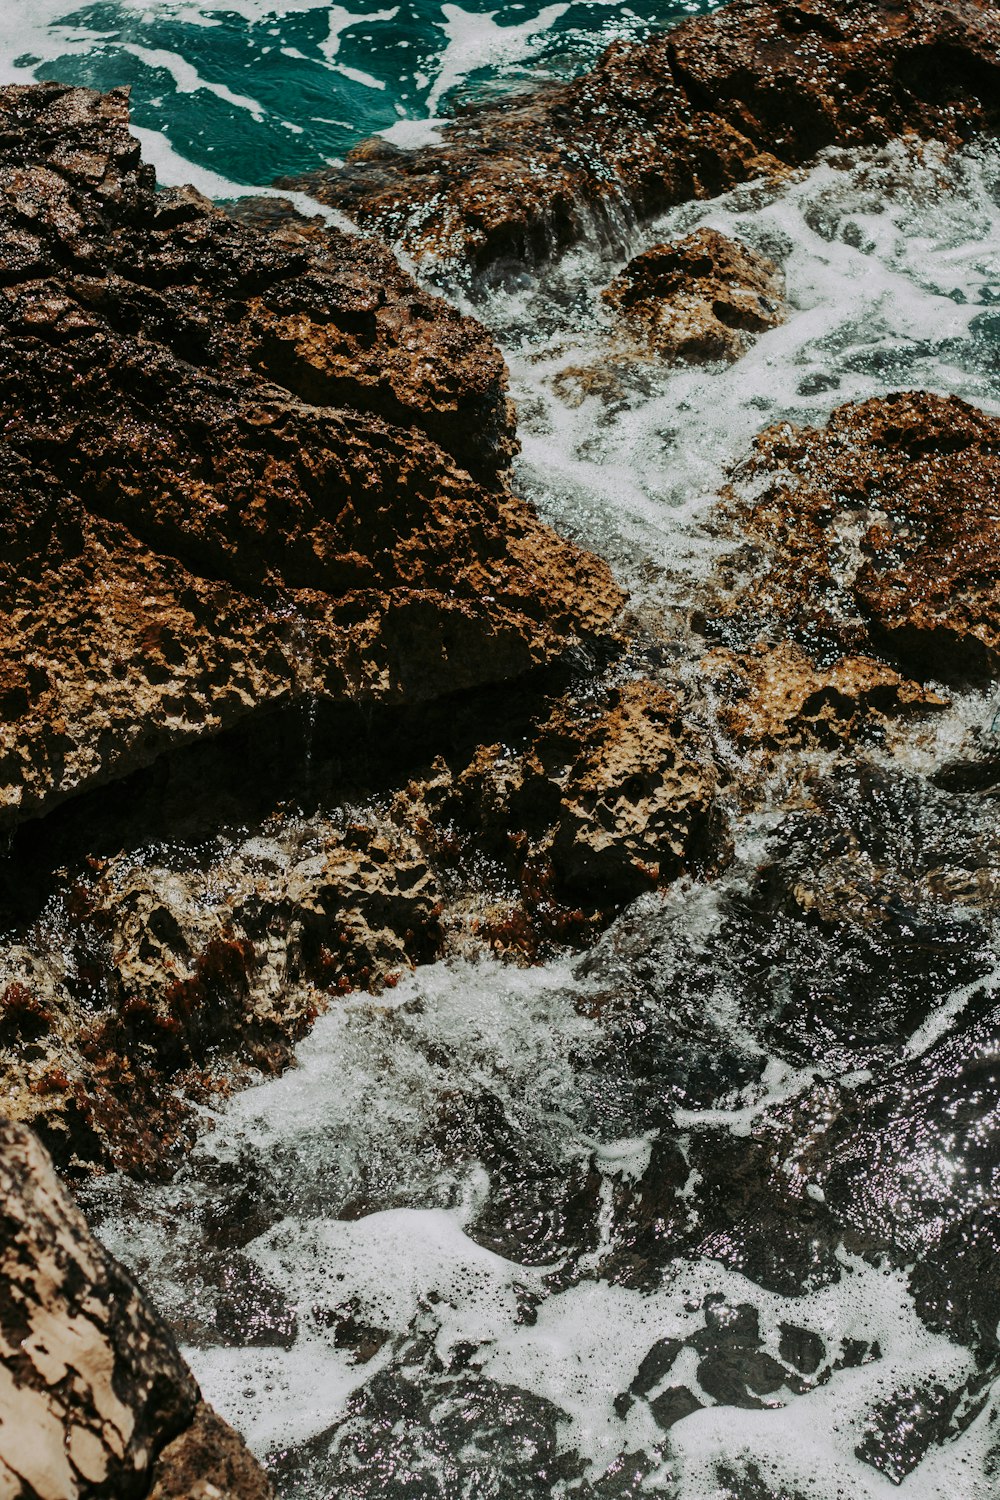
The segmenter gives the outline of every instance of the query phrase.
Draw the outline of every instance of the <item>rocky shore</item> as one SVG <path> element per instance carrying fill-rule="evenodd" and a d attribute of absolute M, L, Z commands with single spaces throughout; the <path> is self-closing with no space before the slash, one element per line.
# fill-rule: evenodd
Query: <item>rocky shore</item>
<path fill-rule="evenodd" d="M 732 819 L 779 764 L 815 747 L 845 755 L 947 710 L 950 690 L 991 685 L 1000 671 L 1000 418 L 920 390 L 839 406 L 824 426 L 770 426 L 732 474 L 711 515 L 715 569 L 694 591 L 689 632 L 673 655 L 636 618 L 607 564 L 547 527 L 510 478 L 519 439 L 502 354 L 486 328 L 416 282 L 387 247 L 403 249 L 429 275 L 502 275 L 593 235 L 611 245 L 663 207 L 796 170 L 822 150 L 914 136 L 956 145 L 1000 122 L 1000 16 L 986 0 L 734 2 L 718 14 L 607 52 L 590 74 L 503 105 L 465 110 L 419 154 L 376 143 L 295 185 L 356 219 L 359 236 L 261 199 L 226 214 L 190 189 L 159 190 L 129 128 L 127 96 L 45 84 L 0 89 L 0 823 L 0 1014 L 2 1319 L 0 1493 L 22 1500 L 104 1495 L 265 1499 L 271 1486 L 234 1433 L 205 1405 L 168 1332 L 121 1267 L 93 1241 L 45 1156 L 72 1182 L 111 1169 L 167 1179 L 195 1138 L 199 1107 L 258 1076 L 280 1073 L 318 1015 L 358 988 L 376 993 L 432 958 L 488 951 L 522 964 L 588 944 L 637 896 L 720 876 L 733 858 Z M 712 230 L 632 257 L 603 293 L 621 340 L 648 361 L 736 361 L 786 315 L 782 268 Z M 904 892 L 864 854 L 865 881 L 822 826 L 816 868 L 761 867 L 753 901 L 824 931 L 855 932 L 929 902 L 934 870 Z M 996 786 L 1000 759 L 982 737 L 942 776 L 941 794 Z M 996 898 L 993 855 L 967 861 L 969 909 Z M 642 1235 L 652 1235 L 653 1192 L 633 1208 Z M 631 1001 L 609 981 L 608 1014 L 625 1016 Z"/>
<path fill-rule="evenodd" d="M 543 87 L 498 105 L 470 108 L 442 127 L 443 142 L 411 153 L 379 140 L 357 147 L 342 168 L 325 169 L 292 182 L 433 267 L 493 274 L 550 256 L 588 235 L 619 243 L 633 223 L 687 199 L 711 197 L 752 178 L 786 174 L 831 146 L 861 147 L 909 134 L 954 143 L 997 126 L 1000 110 L 1000 18 L 989 0 L 942 5 L 933 0 L 862 0 L 846 6 L 839 0 L 734 0 L 716 15 L 692 19 L 639 43 L 614 42 L 591 72 L 567 84 Z"/>

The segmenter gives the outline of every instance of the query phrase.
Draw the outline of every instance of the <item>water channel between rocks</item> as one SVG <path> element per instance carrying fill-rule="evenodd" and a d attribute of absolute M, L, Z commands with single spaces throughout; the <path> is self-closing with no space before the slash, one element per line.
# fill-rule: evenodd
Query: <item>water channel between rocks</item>
<path fill-rule="evenodd" d="M 778 420 L 820 423 L 842 402 L 911 387 L 958 395 L 1000 413 L 1000 154 L 981 146 L 952 159 L 899 147 L 864 156 L 833 153 L 800 177 L 678 209 L 606 253 L 591 246 L 493 290 L 453 292 L 495 331 L 509 361 L 523 447 L 517 481 L 552 525 L 608 558 L 635 598 L 664 680 L 680 692 L 728 765 L 736 860 L 721 878 L 638 899 L 588 952 L 524 970 L 472 951 L 414 971 L 381 996 L 338 999 L 299 1049 L 297 1067 L 222 1104 L 175 1181 L 155 1187 L 113 1178 L 88 1190 L 87 1208 L 110 1249 L 135 1269 L 176 1328 L 207 1397 L 246 1434 L 286 1497 L 623 1497 L 979 1500 L 1000 1486 L 1000 1287 L 996 1238 L 1000 828 L 988 789 L 955 790 L 941 768 L 995 744 L 997 703 L 985 692 L 947 690 L 951 708 L 851 751 L 788 752 L 746 793 L 751 767 L 717 731 L 689 623 L 718 543 L 706 525 L 714 494 L 757 431 Z M 792 315 L 732 367 L 671 369 L 614 358 L 598 294 L 630 253 L 705 224 L 736 236 L 783 266 Z M 267 872 L 309 825 L 290 816 L 285 833 L 230 842 L 232 864 Z"/>

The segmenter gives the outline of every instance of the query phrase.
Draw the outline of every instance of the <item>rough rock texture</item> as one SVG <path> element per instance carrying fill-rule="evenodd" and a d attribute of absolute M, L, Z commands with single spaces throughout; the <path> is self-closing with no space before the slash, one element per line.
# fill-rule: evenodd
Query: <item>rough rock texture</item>
<path fill-rule="evenodd" d="M 743 534 L 745 545 L 720 565 L 718 585 L 727 596 L 713 625 L 732 641 L 791 637 L 818 659 L 860 653 L 889 657 L 918 679 L 986 680 L 997 673 L 1000 657 L 1000 421 L 959 400 L 922 393 L 904 393 L 838 408 L 823 431 L 780 424 L 761 434 L 723 510 L 719 525 Z"/>
<path fill-rule="evenodd" d="M 264 1499 L 272 1493 L 267 1480 L 235 1434 L 201 1403 L 198 1388 L 168 1331 L 125 1270 L 92 1238 L 82 1217 L 61 1189 L 44 1150 L 25 1126 L 0 1121 L 0 1257 L 2 1264 L 0 1315 L 0 1492 L 14 1500 L 66 1500 L 112 1496 L 125 1500 L 146 1495 L 155 1468 L 158 1495 Z M 192 1482 L 188 1489 L 178 1487 L 182 1462 Z"/>
<path fill-rule="evenodd" d="M 600 928 L 623 903 L 688 871 L 706 872 L 725 861 L 728 846 L 725 825 L 716 808 L 716 769 L 706 746 L 686 723 L 678 697 L 657 683 L 638 678 L 582 699 L 571 695 L 556 702 L 533 727 L 521 749 L 498 744 L 482 747 L 464 767 L 439 764 L 437 777 L 407 793 L 419 799 L 424 819 L 415 826 L 432 847 L 446 835 L 453 842 L 496 860 L 514 884 L 518 899 L 483 914 L 482 930 L 494 945 L 534 954 L 546 940 L 579 939 Z"/>
<path fill-rule="evenodd" d="M 274 1491 L 269 1480 L 237 1434 L 207 1404 L 201 1403 L 191 1424 L 161 1452 L 154 1467 L 148 1500 L 273 1500 Z"/>
<path fill-rule="evenodd" d="M 355 824 L 339 828 L 319 819 L 278 821 L 248 839 L 219 838 L 208 857 L 185 857 L 183 850 L 97 860 L 63 885 L 38 922 L 0 954 L 0 1090 L 7 1113 L 33 1124 L 63 1169 L 114 1167 L 145 1176 L 170 1174 L 193 1133 L 192 1100 L 204 1099 L 253 1068 L 272 1075 L 290 1064 L 292 1049 L 333 994 L 393 981 L 400 970 L 437 956 L 443 939 L 437 885 L 417 844 L 403 831 Z"/>
<path fill-rule="evenodd" d="M 420 256 L 431 255 L 481 270 L 495 262 L 539 259 L 601 225 L 617 243 L 620 219 L 646 215 L 693 197 L 711 196 L 751 177 L 803 163 L 826 146 L 881 143 L 907 130 L 953 142 L 1000 120 L 1000 14 L 992 0 L 858 0 L 847 6 L 840 0 L 735 0 L 715 15 L 695 19 L 636 44 L 615 41 L 591 72 L 572 82 L 464 113 L 443 128 L 444 144 L 410 153 L 376 140 L 356 149 L 343 168 L 325 169 L 295 183 Z"/>
<path fill-rule="evenodd" d="M 771 749 L 815 744 L 830 746 L 854 744 L 867 730 L 882 728 L 887 719 L 906 713 L 944 708 L 946 701 L 884 663 L 865 656 L 842 656 L 826 666 L 816 665 L 801 648 L 792 644 L 773 644 L 740 653 L 717 647 L 702 660 L 701 669 L 712 683 L 719 700 L 719 722 L 740 744 Z"/>
<path fill-rule="evenodd" d="M 749 348 L 756 335 L 785 321 L 784 278 L 775 263 L 713 229 L 702 229 L 678 242 L 655 246 L 632 259 L 601 295 L 606 303 L 620 315 L 626 328 L 665 358 L 684 361 L 735 360 Z"/>
<path fill-rule="evenodd" d="M 167 749 L 295 700 L 410 703 L 516 676 L 562 655 L 572 641 L 605 637 L 621 599 L 604 565 L 549 533 L 503 479 L 514 443 L 502 358 L 483 329 L 419 290 L 383 249 L 330 230 L 317 239 L 287 231 L 278 236 L 237 224 L 187 189 L 159 194 L 129 131 L 126 93 L 96 94 L 49 84 L 0 90 L 0 406 L 0 824 L 9 824 L 152 760 Z"/>

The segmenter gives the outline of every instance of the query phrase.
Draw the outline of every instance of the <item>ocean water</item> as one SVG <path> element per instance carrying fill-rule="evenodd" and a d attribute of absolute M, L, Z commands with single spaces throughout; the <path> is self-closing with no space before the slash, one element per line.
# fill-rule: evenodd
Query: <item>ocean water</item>
<path fill-rule="evenodd" d="M 205 1134 L 174 1182 L 158 1186 L 111 1179 L 89 1190 L 86 1206 L 110 1247 L 137 1270 L 176 1329 L 208 1398 L 245 1433 L 289 1500 L 642 1500 L 983 1500 L 1000 1491 L 1000 822 L 989 784 L 948 779 L 954 761 L 1000 755 L 997 690 L 947 691 L 949 709 L 843 761 L 827 751 L 786 758 L 742 797 L 756 770 L 719 735 L 688 623 L 719 545 L 710 527 L 713 495 L 756 431 L 778 419 L 821 422 L 839 403 L 913 385 L 962 396 L 1000 414 L 1000 151 L 973 145 L 957 156 L 899 146 L 861 154 L 831 153 L 797 178 L 677 209 L 613 247 L 583 244 L 555 265 L 492 288 L 450 290 L 495 331 L 509 362 L 523 445 L 516 480 L 550 522 L 605 555 L 632 592 L 666 667 L 727 768 L 736 861 L 714 884 L 688 881 L 626 909 L 590 952 L 523 970 L 468 952 L 414 972 L 384 996 L 339 998 L 300 1048 L 298 1066 L 205 1112 Z M 610 35 L 632 34 L 703 6 L 563 4 L 472 12 L 452 4 L 353 12 L 324 3 L 108 3 L 74 8 L 43 0 L 0 14 L 0 58 L 6 78 L 56 76 L 103 86 L 131 81 L 142 139 L 168 181 L 190 176 L 219 197 L 340 156 L 360 135 L 437 118 L 459 99 L 582 67 Z M 734 367 L 669 369 L 621 354 L 598 294 L 632 252 L 704 224 L 738 236 L 777 259 L 786 277 L 791 315 Z M 823 923 L 804 917 L 795 892 L 838 875 L 847 848 L 869 912 Z M 260 877 L 309 833 L 295 810 L 269 835 Z M 251 829 L 217 855 L 253 869 L 262 841 Z M 140 855 L 150 879 L 160 853 Z"/>
<path fill-rule="evenodd" d="M 466 6 L 435 0 L 388 0 L 354 9 L 322 0 L 160 0 L 6 0 L 0 11 L 0 83 L 49 78 L 104 89 L 128 83 L 133 89 L 134 120 L 159 160 L 164 180 L 189 180 L 204 173 L 208 192 L 220 176 L 242 186 L 265 185 L 280 175 L 309 170 L 337 160 L 361 138 L 438 117 L 461 99 L 521 87 L 533 77 L 564 77 L 589 64 L 612 37 L 643 34 L 649 27 L 714 8 L 716 0 L 579 0 L 508 0 L 491 10 L 483 0 Z"/>

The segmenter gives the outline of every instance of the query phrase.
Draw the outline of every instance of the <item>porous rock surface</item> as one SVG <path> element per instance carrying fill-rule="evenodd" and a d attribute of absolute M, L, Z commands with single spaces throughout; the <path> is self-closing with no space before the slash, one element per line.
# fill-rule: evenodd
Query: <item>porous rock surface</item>
<path fill-rule="evenodd" d="M 149 1493 L 203 1500 L 270 1500 L 271 1485 L 236 1434 L 207 1407 L 167 1328 L 147 1302 L 130 1276 L 91 1236 L 82 1216 L 65 1194 L 40 1143 L 26 1127 L 3 1120 L 0 1135 L 0 1494 L 13 1500 L 85 1500 L 111 1496 L 135 1500 Z"/>
<path fill-rule="evenodd" d="M 499 105 L 467 109 L 442 128 L 444 143 L 409 153 L 377 139 L 358 147 L 344 165 L 309 174 L 295 183 L 410 251 L 481 271 L 495 263 L 539 260 L 601 226 L 617 244 L 622 224 L 692 198 L 713 196 L 747 179 L 800 165 L 827 146 L 879 144 L 909 131 L 953 143 L 1000 121 L 1000 14 L 992 0 L 853 0 L 734 0 L 714 15 L 694 19 L 637 43 L 614 41 L 591 72 L 567 84 L 545 86 Z"/>
<path fill-rule="evenodd" d="M 625 328 L 663 358 L 689 362 L 738 359 L 760 333 L 785 321 L 784 279 L 778 267 L 766 257 L 712 229 L 702 229 L 680 241 L 655 246 L 633 258 L 602 293 L 603 300 L 619 316 Z"/>
<path fill-rule="evenodd" d="M 885 659 L 918 680 L 987 681 L 997 674 L 1000 658 L 1000 421 L 960 400 L 917 391 L 839 407 L 822 430 L 779 424 L 761 434 L 722 506 L 718 526 L 741 545 L 721 561 L 718 574 L 718 608 L 712 626 L 732 645 L 791 640 L 826 665 L 845 654 Z"/>
<path fill-rule="evenodd" d="M 294 1047 L 332 996 L 356 988 L 377 988 L 402 970 L 437 956 L 442 946 L 441 903 L 435 879 L 415 839 L 400 828 L 336 827 L 318 816 L 307 826 L 294 819 L 280 820 L 247 838 L 218 838 L 207 857 L 122 855 L 94 860 L 57 884 L 43 919 L 0 952 L 0 1091 L 8 1114 L 33 1124 L 63 1170 L 114 1168 L 145 1176 L 170 1174 L 193 1135 L 192 1104 L 229 1088 L 252 1069 L 270 1076 L 289 1066 Z"/>
<path fill-rule="evenodd" d="M 699 665 L 717 695 L 720 725 L 742 745 L 769 750 L 818 745 L 830 748 L 854 744 L 866 731 L 884 729 L 886 721 L 905 714 L 934 711 L 945 707 L 947 700 L 904 675 L 886 663 L 863 655 L 846 655 L 824 664 L 813 661 L 802 647 L 786 641 L 735 652 L 720 646 L 708 652 Z"/>
<path fill-rule="evenodd" d="M 514 438 L 502 358 L 483 328 L 420 291 L 383 249 L 330 229 L 318 240 L 238 225 L 189 189 L 159 193 L 128 127 L 128 97 L 45 84 L 0 90 L 0 632 L 0 825 L 11 824 L 152 760 L 167 750 L 287 703 L 306 700 L 408 704 L 516 676 L 558 658 L 572 642 L 605 638 L 622 600 L 603 564 L 554 536 L 506 485 Z"/>
<path fill-rule="evenodd" d="M 618 684 L 556 699 L 536 720 L 522 743 L 482 745 L 465 765 L 438 763 L 437 774 L 407 789 L 406 801 L 419 809 L 417 829 L 432 849 L 446 833 L 454 844 L 487 856 L 508 874 L 516 899 L 498 903 L 482 917 L 481 930 L 496 947 L 536 954 L 549 940 L 582 940 L 600 928 L 624 903 L 687 872 L 707 873 L 725 863 L 729 851 L 727 829 L 717 807 L 717 772 L 709 748 L 689 723 L 677 695 L 658 682 L 636 677 Z"/>

